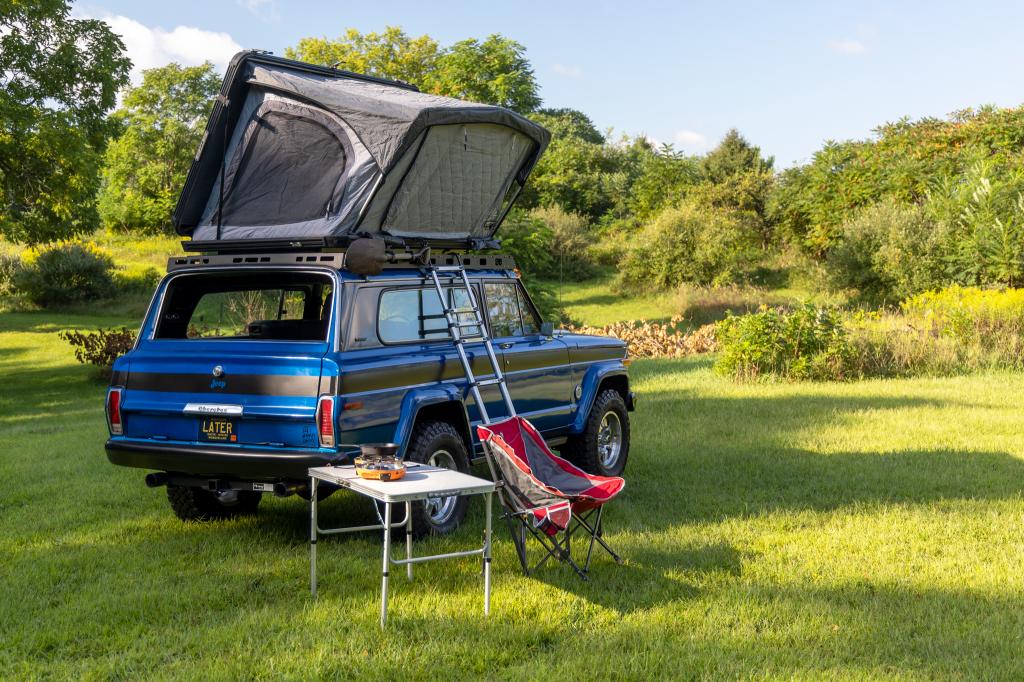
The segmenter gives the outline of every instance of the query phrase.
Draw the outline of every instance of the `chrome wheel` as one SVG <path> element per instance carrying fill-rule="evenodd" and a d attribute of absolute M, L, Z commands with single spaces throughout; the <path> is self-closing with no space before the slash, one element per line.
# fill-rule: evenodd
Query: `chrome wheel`
<path fill-rule="evenodd" d="M 617 413 L 610 410 L 603 415 L 597 435 L 597 447 L 599 460 L 602 467 L 607 470 L 613 469 L 617 463 L 622 450 L 623 434 L 622 424 Z"/>
<path fill-rule="evenodd" d="M 432 498 L 425 501 L 426 510 L 431 522 L 438 525 L 442 525 L 450 519 L 456 508 L 458 500 L 457 496 L 440 498 Z M 438 450 L 429 457 L 427 464 L 436 467 L 457 470 L 454 457 L 446 450 Z"/>

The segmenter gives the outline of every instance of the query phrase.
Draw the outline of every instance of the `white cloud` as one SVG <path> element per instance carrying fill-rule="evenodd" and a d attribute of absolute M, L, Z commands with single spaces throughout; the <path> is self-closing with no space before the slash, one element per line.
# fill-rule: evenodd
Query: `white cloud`
<path fill-rule="evenodd" d="M 838 40 L 831 40 L 826 43 L 827 47 L 834 52 L 849 55 L 860 55 L 867 51 L 865 44 L 857 40 L 849 39 L 840 39 Z"/>
<path fill-rule="evenodd" d="M 199 65 L 206 61 L 212 62 L 219 71 L 223 72 L 232 56 L 243 48 L 227 33 L 210 31 L 184 25 L 178 26 L 169 31 L 159 27 L 149 27 L 128 17 L 118 15 L 101 17 L 121 37 L 132 63 L 131 79 L 133 84 L 140 83 L 142 70 L 165 65 L 173 61 L 185 66 Z"/>
<path fill-rule="evenodd" d="M 554 72 L 560 75 L 572 78 L 578 78 L 582 76 L 582 70 L 580 67 L 571 65 L 566 65 L 559 63 L 555 63 L 552 68 L 553 68 Z"/>
<path fill-rule="evenodd" d="M 673 142 L 685 151 L 693 153 L 705 150 L 708 146 L 708 140 L 704 135 L 694 131 L 685 129 L 676 131 L 673 136 Z"/>
<path fill-rule="evenodd" d="M 236 0 L 237 5 L 247 10 L 259 19 L 268 23 L 278 23 L 282 20 L 278 5 L 277 0 Z"/>

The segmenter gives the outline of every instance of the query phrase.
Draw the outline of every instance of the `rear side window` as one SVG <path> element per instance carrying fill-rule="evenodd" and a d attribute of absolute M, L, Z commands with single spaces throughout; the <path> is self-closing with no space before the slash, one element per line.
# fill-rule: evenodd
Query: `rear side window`
<path fill-rule="evenodd" d="M 384 291 L 381 295 L 378 312 L 378 329 L 381 342 L 388 343 L 448 339 L 450 335 L 437 292 L 431 288 L 408 288 Z M 464 288 L 447 288 L 446 293 L 449 306 L 456 309 L 466 309 L 471 306 L 467 292 Z M 460 323 L 467 324 L 474 322 L 472 313 L 460 313 L 456 316 Z M 471 326 L 463 329 L 462 334 L 466 337 L 479 336 L 479 327 Z"/>
<path fill-rule="evenodd" d="M 299 341 L 322 341 L 326 339 L 333 305 L 333 288 L 330 278 L 313 273 L 200 273 L 182 276 L 171 280 L 164 298 L 156 333 L 157 339 L 237 339 Z"/>

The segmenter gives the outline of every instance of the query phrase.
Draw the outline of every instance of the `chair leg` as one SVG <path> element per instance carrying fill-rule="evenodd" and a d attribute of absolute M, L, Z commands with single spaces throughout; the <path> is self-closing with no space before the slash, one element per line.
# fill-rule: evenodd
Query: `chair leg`
<path fill-rule="evenodd" d="M 620 556 L 603 540 L 601 523 L 602 521 L 602 513 L 603 507 L 598 507 L 598 517 L 595 526 L 591 527 L 584 518 L 575 517 L 580 524 L 590 533 L 593 539 L 605 549 L 618 564 L 622 564 L 623 562 Z"/>
<path fill-rule="evenodd" d="M 521 520 L 519 522 L 510 515 L 506 514 L 505 519 L 509 529 L 517 555 L 525 576 L 530 576 L 530 568 L 526 557 L 525 532 Z"/>

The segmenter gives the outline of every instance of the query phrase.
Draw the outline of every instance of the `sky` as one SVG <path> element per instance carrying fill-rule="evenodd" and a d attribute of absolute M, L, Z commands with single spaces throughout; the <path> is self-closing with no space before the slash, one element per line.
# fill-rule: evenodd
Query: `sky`
<path fill-rule="evenodd" d="M 367 33 L 395 24 L 411 35 L 429 34 L 442 44 L 499 33 L 522 43 L 533 66 L 545 107 L 571 107 L 585 112 L 601 130 L 648 137 L 690 153 L 705 153 L 733 126 L 775 159 L 779 169 L 807 161 L 826 140 L 863 139 L 878 125 L 904 117 L 944 116 L 956 110 L 987 104 L 1014 106 L 1024 103 L 1024 50 L 1019 29 L 1024 25 L 1024 3 L 977 0 L 973 2 L 764 2 L 588 2 L 519 0 L 515 3 L 423 1 L 380 2 L 257 0 L 98 0 L 74 3 L 74 15 L 105 19 L 123 39 L 138 71 L 173 61 L 188 65 L 210 60 L 222 70 L 236 50 L 255 47 L 279 54 L 305 36 L 334 37 L 351 27 Z"/>

